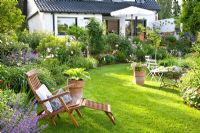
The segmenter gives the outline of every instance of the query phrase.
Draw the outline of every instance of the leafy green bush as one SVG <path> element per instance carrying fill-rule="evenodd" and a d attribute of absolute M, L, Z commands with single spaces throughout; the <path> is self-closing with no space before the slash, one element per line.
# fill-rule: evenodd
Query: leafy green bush
<path fill-rule="evenodd" d="M 139 61 L 145 61 L 145 56 L 148 55 L 152 56 L 153 58 L 155 55 L 155 50 L 153 46 L 149 44 L 147 44 L 139 43 L 135 45 L 134 53 L 133 53 L 135 56 L 138 62 Z"/>
<path fill-rule="evenodd" d="M 106 54 L 108 55 L 100 55 L 98 58 L 99 63 L 102 65 L 110 64 L 114 64 L 116 61 L 116 59 L 114 55 Z"/>
<path fill-rule="evenodd" d="M 69 68 L 67 65 L 61 64 L 60 63 L 56 58 L 48 58 L 41 62 L 41 64 L 39 64 L 39 68 L 40 67 L 47 69 L 49 69 L 47 70 L 51 73 L 50 76 L 54 78 L 53 81 L 57 82 L 55 83 L 59 85 L 65 84 L 63 83 L 66 81 L 62 73 L 65 69 Z M 49 79 L 48 77 L 46 78 Z M 52 80 L 51 78 L 50 79 Z"/>
<path fill-rule="evenodd" d="M 168 52 L 166 48 L 159 48 L 157 51 L 157 52 L 156 56 L 157 60 L 165 59 L 168 55 Z"/>
<path fill-rule="evenodd" d="M 104 51 L 107 53 L 112 53 L 112 51 L 117 49 L 119 45 L 120 41 L 120 36 L 114 33 L 110 33 L 104 36 L 105 38 L 105 47 L 107 48 L 104 48 Z"/>
<path fill-rule="evenodd" d="M 98 20 L 92 19 L 91 19 L 87 27 L 88 28 L 89 42 L 90 53 L 94 55 L 100 54 L 102 51 L 104 47 L 103 38 L 103 29 L 100 23 L 101 22 L 96 21 Z"/>
<path fill-rule="evenodd" d="M 26 59 L 25 55 L 28 53 L 29 49 L 28 45 L 23 43 L 20 43 L 13 39 L 9 36 L 0 34 L 0 62 L 4 63 L 2 64 L 11 65 L 19 65 L 24 64 Z"/>
<path fill-rule="evenodd" d="M 182 78 L 181 81 L 182 79 L 181 85 L 180 83 L 180 88 L 182 91 L 182 95 L 185 102 L 191 106 L 193 106 L 199 109 L 200 109 L 200 89 L 199 91 L 200 87 L 200 76 L 199 78 L 200 73 L 200 69 L 196 69 L 198 70 L 191 70 L 186 73 Z"/>
<path fill-rule="evenodd" d="M 182 96 L 186 104 L 191 105 L 189 106 L 195 107 L 199 109 L 200 109 L 200 93 L 199 92 L 200 90 L 196 88 L 188 88 L 184 89 L 184 91 L 182 92 Z"/>
<path fill-rule="evenodd" d="M 78 57 L 82 56 L 81 47 L 82 47 L 80 43 L 81 42 L 75 41 L 71 41 L 69 44 L 69 45 L 61 47 L 58 51 L 57 57 L 61 64 L 62 63 L 66 63 L 73 59 L 74 57 Z"/>
<path fill-rule="evenodd" d="M 16 92 L 23 91 L 21 90 L 26 90 L 27 86 L 27 82 L 26 78 L 24 74 L 25 73 L 25 69 L 20 67 L 11 67 L 1 66 L 0 70 L 1 80 L 3 80 L 3 83 L 1 84 L 2 88 L 6 89 L 7 88 L 11 88 Z"/>
<path fill-rule="evenodd" d="M 85 39 L 87 35 L 87 33 L 85 29 L 81 27 L 79 27 L 75 25 L 71 26 L 70 26 L 67 31 L 68 35 L 71 35 L 75 37 L 77 41 L 78 40 L 81 41 L 85 40 Z"/>
<path fill-rule="evenodd" d="M 185 74 L 184 75 L 181 79 L 180 89 L 182 90 L 182 93 L 184 101 L 191 106 L 195 107 L 199 109 L 200 109 L 200 76 L 199 78 L 200 72 L 200 59 L 198 56 L 195 60 L 195 58 L 192 59 L 197 61 L 195 61 L 196 64 L 191 67 L 193 69 L 191 69 Z"/>
<path fill-rule="evenodd" d="M 188 57 L 182 58 L 178 58 L 170 56 L 168 56 L 168 57 L 164 59 L 159 61 L 159 65 L 164 66 L 176 66 L 184 68 L 192 69 L 193 68 L 198 64 L 196 63 L 198 59 L 195 58 L 190 56 Z"/>
<path fill-rule="evenodd" d="M 17 102 L 19 104 L 17 105 L 21 108 L 25 107 L 25 106 L 28 101 L 28 95 L 24 93 L 19 93 L 17 94 L 15 93 L 11 90 L 8 89 L 3 91 L 1 89 L 0 92 L 0 118 L 1 120 L 4 119 L 8 121 L 11 116 L 12 116 L 14 112 L 13 108 Z M 6 110 L 9 110 L 8 114 L 5 117 L 5 114 L 4 114 Z M 2 128 L 1 126 L 0 129 Z M 20 101 L 19 99 L 20 97 Z"/>
<path fill-rule="evenodd" d="M 165 39 L 167 42 L 174 43 L 176 42 L 176 40 L 175 36 L 171 35 L 167 36 Z"/>
<path fill-rule="evenodd" d="M 68 60 L 67 65 L 68 66 L 71 68 L 78 68 L 76 67 L 81 68 L 91 69 L 96 67 L 98 63 L 96 59 L 92 58 L 80 57 L 73 57 L 75 58 L 70 58 L 72 59 Z"/>
<path fill-rule="evenodd" d="M 117 51 L 115 55 L 116 61 L 117 62 L 121 63 L 126 62 L 127 62 L 127 58 L 128 58 L 126 54 L 124 52 L 118 51 Z"/>
<path fill-rule="evenodd" d="M 177 65 L 177 58 L 170 56 L 167 58 L 159 61 L 159 65 L 162 66 L 166 66 L 164 67 L 171 66 Z"/>
<path fill-rule="evenodd" d="M 133 37 L 132 42 L 135 44 L 141 43 L 140 39 L 137 37 Z"/>
<path fill-rule="evenodd" d="M 54 57 L 57 56 L 58 52 L 58 50 L 64 46 L 65 46 L 67 39 L 68 38 L 59 38 L 52 35 L 50 35 L 41 40 L 39 46 L 37 46 L 37 51 L 41 54 L 42 54 L 43 57 L 52 56 Z"/>
<path fill-rule="evenodd" d="M 29 65 L 21 67 L 15 67 L 1 66 L 0 69 L 0 77 L 3 81 L 3 83 L 1 85 L 2 89 L 6 89 L 8 88 L 14 90 L 16 92 L 28 92 L 30 90 L 27 82 L 26 73 L 27 72 L 32 69 L 37 69 L 39 77 L 39 78 L 41 81 L 41 83 L 45 84 L 49 87 L 52 87 L 56 85 L 55 80 L 51 74 L 51 72 L 47 69 L 42 67 L 38 67 L 37 65 L 30 64 L 32 65 Z"/>
<path fill-rule="evenodd" d="M 30 47 L 35 51 L 38 46 L 40 43 L 40 42 L 42 39 L 47 37 L 48 35 L 49 37 L 49 34 L 41 32 L 34 32 L 30 34 L 28 31 L 28 30 L 25 29 L 23 32 L 18 32 L 18 41 L 21 42 L 26 43 L 24 44 L 29 44 Z"/>

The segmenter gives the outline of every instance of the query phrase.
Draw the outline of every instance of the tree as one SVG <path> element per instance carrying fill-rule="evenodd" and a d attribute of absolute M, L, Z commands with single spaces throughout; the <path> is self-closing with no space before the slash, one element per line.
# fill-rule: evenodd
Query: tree
<path fill-rule="evenodd" d="M 183 22 L 183 31 L 187 32 L 191 32 L 196 35 L 199 30 L 200 32 L 200 18 L 199 20 L 200 16 L 200 1 L 198 0 L 183 0 L 182 8 L 181 17 L 181 19 L 180 17 L 182 24 Z"/>
<path fill-rule="evenodd" d="M 160 11 L 158 14 L 159 19 L 164 19 L 173 17 L 172 16 L 172 0 L 157 0 L 157 2 L 159 5 L 161 10 Z"/>
<path fill-rule="evenodd" d="M 87 27 L 88 28 L 89 42 L 89 48 L 91 52 L 93 55 L 97 55 L 97 54 L 101 53 L 104 47 L 103 38 L 103 29 L 101 25 L 98 21 L 93 18 L 92 18 L 89 23 Z"/>
<path fill-rule="evenodd" d="M 1 33 L 5 33 L 11 31 L 15 31 L 20 27 L 24 20 L 24 16 L 23 16 L 21 11 L 18 7 L 17 9 L 18 2 L 15 0 L 1 0 L 0 3 L 0 31 Z"/>
<path fill-rule="evenodd" d="M 172 9 L 172 13 L 173 17 L 178 17 L 180 14 L 180 7 L 178 1 L 179 0 L 173 0 Z"/>

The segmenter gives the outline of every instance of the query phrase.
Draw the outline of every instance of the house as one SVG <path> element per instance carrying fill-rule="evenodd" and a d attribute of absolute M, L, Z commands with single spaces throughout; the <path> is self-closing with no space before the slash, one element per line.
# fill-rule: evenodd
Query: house
<path fill-rule="evenodd" d="M 135 24 L 135 22 L 130 20 L 131 18 L 125 16 L 123 17 L 115 17 L 111 16 L 111 12 L 126 8 L 132 6 L 153 11 L 156 13 L 151 16 L 138 16 L 138 23 L 142 23 L 145 27 L 146 26 L 152 27 L 152 23 L 157 19 L 157 13 L 160 9 L 158 5 L 155 0 L 27 0 L 27 17 L 28 25 L 30 33 L 36 31 L 48 32 L 57 35 L 64 35 L 63 27 L 68 27 L 72 25 L 76 25 L 81 27 L 85 27 L 88 23 L 90 18 L 95 18 L 106 25 L 107 32 L 112 32 L 119 33 L 125 35 L 130 35 L 130 31 L 131 31 L 130 27 L 131 23 Z M 137 27 L 135 26 L 133 30 Z"/>

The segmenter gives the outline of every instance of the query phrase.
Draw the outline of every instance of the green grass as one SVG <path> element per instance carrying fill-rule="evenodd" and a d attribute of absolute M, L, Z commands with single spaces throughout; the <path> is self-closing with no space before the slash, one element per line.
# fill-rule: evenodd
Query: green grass
<path fill-rule="evenodd" d="M 146 81 L 144 87 L 138 86 L 132 83 L 133 78 L 132 73 L 128 68 L 129 65 L 125 64 L 120 65 L 112 65 L 103 67 L 96 69 L 90 71 L 91 75 L 91 80 L 86 81 L 86 86 L 84 90 L 84 97 L 93 100 L 105 103 L 111 103 L 112 111 L 116 118 L 116 125 L 114 126 L 103 112 L 89 109 L 85 108 L 81 109 L 82 115 L 83 113 L 83 118 L 79 118 L 75 113 L 76 118 L 79 123 L 79 127 L 75 128 L 69 118 L 66 114 L 61 115 L 61 118 L 56 120 L 58 126 L 54 127 L 50 124 L 49 124 L 48 128 L 43 131 L 45 132 L 53 132 L 60 133 L 62 132 L 73 133 L 77 132 L 82 133 L 118 133 L 149 132 L 176 132 L 185 133 L 200 132 L 200 111 L 189 107 L 183 103 L 182 99 L 179 94 L 178 90 L 168 89 L 160 89 L 158 83 L 150 81 Z"/>

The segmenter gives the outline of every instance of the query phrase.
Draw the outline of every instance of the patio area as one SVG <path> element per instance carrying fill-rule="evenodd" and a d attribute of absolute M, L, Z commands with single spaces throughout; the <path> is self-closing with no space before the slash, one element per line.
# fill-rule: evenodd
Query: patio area
<path fill-rule="evenodd" d="M 192 132 L 197 133 L 200 129 L 198 122 L 200 119 L 200 112 L 184 104 L 179 92 L 179 90 L 173 89 L 160 89 L 158 82 L 151 81 L 147 79 L 145 83 L 144 87 L 139 86 L 132 83 L 133 77 L 133 72 L 129 68 L 131 64 L 122 64 L 118 65 L 110 65 L 91 70 L 90 72 L 91 76 L 91 80 L 87 80 L 86 85 L 84 89 L 84 97 L 93 100 L 111 104 L 112 111 L 116 118 L 116 125 L 114 126 L 105 115 L 103 112 L 89 110 L 91 109 L 80 109 L 84 118 L 80 119 L 75 113 L 75 117 L 79 123 L 79 128 L 75 128 L 71 121 L 67 115 L 63 114 L 60 119 L 56 119 L 57 126 L 55 127 L 50 124 L 43 132 L 54 132 L 61 133 L 66 131 L 71 133 L 76 132 L 82 132 L 86 133 L 97 132 L 102 132 L 106 133 L 113 132 L 124 132 L 128 133 L 137 132 L 178 132 L 185 133 Z M 50 123 L 46 122 L 42 121 L 42 123 Z"/>

